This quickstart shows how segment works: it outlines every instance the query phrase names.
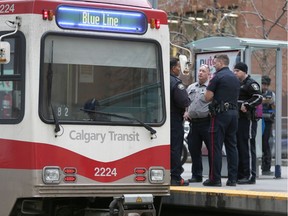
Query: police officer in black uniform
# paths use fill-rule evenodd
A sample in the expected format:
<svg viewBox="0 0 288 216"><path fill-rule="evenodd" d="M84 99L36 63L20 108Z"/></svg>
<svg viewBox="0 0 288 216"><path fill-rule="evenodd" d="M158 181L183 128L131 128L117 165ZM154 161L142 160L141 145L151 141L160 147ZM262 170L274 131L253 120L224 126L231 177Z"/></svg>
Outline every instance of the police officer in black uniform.
<svg viewBox="0 0 288 216"><path fill-rule="evenodd" d="M252 123L256 118L255 114L256 110L256 106L262 103L262 97L259 84L247 74L248 70L248 66L242 62L238 62L234 67L234 73L241 83L240 91L238 101L239 117L238 121L237 142L238 153L239 157L238 170L238 184L256 184L256 148L255 143L250 143L252 132ZM250 150L251 152L251 159L250 156Z"/></svg>
<svg viewBox="0 0 288 216"><path fill-rule="evenodd" d="M229 57L225 54L219 54L214 57L214 66L216 71L207 88L205 95L205 101L213 101L210 105L211 122L209 131L210 135L210 151L211 157L209 179L203 182L203 186L222 186L221 179L222 157L222 153L223 141L226 149L228 168L228 179L226 183L227 186L236 186L237 179L238 157L236 135L238 124L238 114L237 101L240 89L240 83L238 79L228 67L229 63Z"/></svg>
<svg viewBox="0 0 288 216"><path fill-rule="evenodd" d="M262 101L263 107L263 111L264 131L262 137L262 168L261 166L262 171L262 175L273 175L274 173L270 170L271 166L271 148L269 142L272 132L272 126L274 122L275 116L274 109L275 111L275 94L273 91L269 90L269 86L271 82L271 80L268 76L264 75L266 76L262 76L262 89L263 103Z"/></svg>
<svg viewBox="0 0 288 216"><path fill-rule="evenodd" d="M187 93L186 89L182 82L178 77L180 74L180 66L179 59L175 58L171 58L170 63L170 86L171 114L171 185L178 186L185 186L189 185L189 182L181 177L182 169L181 160L181 156L184 136L183 117L185 110L190 104L190 100Z"/></svg>

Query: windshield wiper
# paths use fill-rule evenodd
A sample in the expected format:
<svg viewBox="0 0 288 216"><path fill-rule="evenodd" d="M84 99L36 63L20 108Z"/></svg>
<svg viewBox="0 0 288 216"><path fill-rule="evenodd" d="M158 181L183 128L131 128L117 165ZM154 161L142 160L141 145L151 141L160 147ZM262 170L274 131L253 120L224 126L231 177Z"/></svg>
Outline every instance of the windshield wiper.
<svg viewBox="0 0 288 216"><path fill-rule="evenodd" d="M60 131L60 127L59 120L51 103L52 116L53 115L55 127L54 132L57 133Z"/></svg>
<svg viewBox="0 0 288 216"><path fill-rule="evenodd" d="M112 113L101 112L93 110L83 109L82 108L79 110L85 111L83 112L94 113L108 116L112 116L120 118L129 120L138 122L139 123L149 131L150 131L151 135L152 135L151 139L153 139L157 131L155 130L151 127L145 123L135 118L133 118L129 117L116 114Z"/></svg>
<svg viewBox="0 0 288 216"><path fill-rule="evenodd" d="M54 121L55 127L54 132L57 134L60 130L60 127L59 120L56 114L51 101L52 90L53 72L53 44L54 42L52 40L51 49L51 57L50 62L48 66L47 77L47 98L48 106L52 107L51 108ZM56 137L58 135L55 135L55 136Z"/></svg>

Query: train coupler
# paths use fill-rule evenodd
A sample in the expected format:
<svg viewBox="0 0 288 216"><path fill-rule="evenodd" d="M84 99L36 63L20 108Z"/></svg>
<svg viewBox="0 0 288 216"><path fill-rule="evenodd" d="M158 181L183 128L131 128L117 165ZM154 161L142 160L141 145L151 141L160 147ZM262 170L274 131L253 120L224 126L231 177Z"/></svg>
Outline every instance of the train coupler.
<svg viewBox="0 0 288 216"><path fill-rule="evenodd" d="M118 198L114 198L110 205L110 215L113 215L113 204L114 202L116 207L117 205L118 211L118 215L121 216L144 216L142 215L149 216L156 216L156 211L153 202L153 195L151 194L124 194L122 197Z"/></svg>

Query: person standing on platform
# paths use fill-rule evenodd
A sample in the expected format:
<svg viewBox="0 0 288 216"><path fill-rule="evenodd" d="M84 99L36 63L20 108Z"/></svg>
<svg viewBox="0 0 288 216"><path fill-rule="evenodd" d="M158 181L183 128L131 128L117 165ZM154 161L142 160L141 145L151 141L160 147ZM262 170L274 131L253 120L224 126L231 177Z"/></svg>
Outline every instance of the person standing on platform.
<svg viewBox="0 0 288 216"><path fill-rule="evenodd" d="M190 122L190 128L188 136L188 148L191 156L192 162L192 178L188 180L191 183L198 182L202 182L203 167L202 162L202 145L204 141L208 151L208 160L209 158L209 133L210 121L209 110L208 106L210 102L205 102L204 94L208 85L209 81L210 73L210 69L208 65L201 65L198 72L198 81L188 86L187 90L191 103L184 115L184 119Z"/></svg>
<svg viewBox="0 0 288 216"><path fill-rule="evenodd" d="M250 144L251 164L251 175L250 179L249 184L256 184L257 170L257 161L256 144L256 139L258 124L259 119L262 119L258 117L257 117L255 113L256 118L253 121L252 119L251 132ZM255 180L255 181L252 180L256 179Z"/></svg>
<svg viewBox="0 0 288 216"><path fill-rule="evenodd" d="M229 57L225 54L219 54L214 57L214 66L216 70L215 74L208 84L205 96L205 101L212 101L209 107L211 118L209 133L210 135L210 167L209 178L203 182L203 186L222 186L221 180L222 158L222 151L223 143L225 144L228 168L228 179L226 183L227 186L236 186L237 179L238 157L236 134L238 126L238 111L237 104L240 88L240 82L234 74L229 68Z"/></svg>
<svg viewBox="0 0 288 216"><path fill-rule="evenodd" d="M262 93L263 99L262 103L263 107L263 111L264 131L262 137L262 165L261 167L262 171L262 175L273 175L274 173L270 171L271 167L271 161L272 157L271 152L271 147L269 143L269 140L272 134L272 126L274 122L275 116L274 109L275 111L275 93L269 89L270 83L271 83L271 79L267 76L262 76Z"/></svg>
<svg viewBox="0 0 288 216"><path fill-rule="evenodd" d="M171 185L176 186L185 186L189 185L189 182L184 180L181 176L182 172L181 155L182 151L184 136L183 116L186 108L190 105L190 100L187 93L186 89L182 82L178 77L181 72L179 59L175 58L171 58L170 63L170 96L171 130Z"/></svg>
<svg viewBox="0 0 288 216"><path fill-rule="evenodd" d="M240 91L238 101L239 117L238 121L237 142L238 154L239 158L238 169L238 184L256 184L256 148L255 143L250 143L252 136L252 121L256 120L255 114L257 105L261 104L262 100L262 97L259 84L247 74L248 70L248 66L242 62L238 62L234 67L234 73L241 83ZM251 166L253 163L253 167Z"/></svg>

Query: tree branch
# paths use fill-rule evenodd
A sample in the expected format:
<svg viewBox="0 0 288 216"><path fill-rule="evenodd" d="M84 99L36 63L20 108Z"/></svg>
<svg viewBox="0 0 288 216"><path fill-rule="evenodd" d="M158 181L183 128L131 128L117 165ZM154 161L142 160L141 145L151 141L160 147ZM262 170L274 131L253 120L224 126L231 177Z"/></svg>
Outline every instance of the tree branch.
<svg viewBox="0 0 288 216"><path fill-rule="evenodd" d="M266 34L267 38L268 37L273 28L277 25L278 25L278 23L280 20L285 14L287 10L287 8L286 10L287 4L288 3L286 0L285 3L283 7L282 8L282 12L279 16L275 21L271 27L269 29Z"/></svg>

